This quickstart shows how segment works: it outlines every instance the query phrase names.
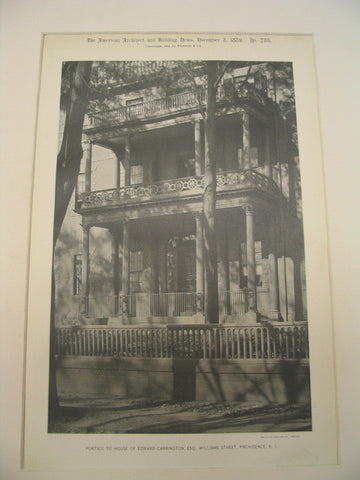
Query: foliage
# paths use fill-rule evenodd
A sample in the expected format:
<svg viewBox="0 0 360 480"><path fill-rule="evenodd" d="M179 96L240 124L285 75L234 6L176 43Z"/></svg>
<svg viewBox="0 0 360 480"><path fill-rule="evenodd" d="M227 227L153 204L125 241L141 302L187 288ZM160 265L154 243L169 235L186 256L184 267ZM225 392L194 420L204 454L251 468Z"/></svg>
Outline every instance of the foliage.
<svg viewBox="0 0 360 480"><path fill-rule="evenodd" d="M206 86L206 64L212 63L203 61L121 61L102 61L93 63L89 85L90 95L87 110L89 114L101 110L115 108L117 104L116 96L122 93L126 93L136 88L150 88L155 82L163 92L164 97L183 91L188 90L199 92ZM272 101L276 101L278 112L284 122L284 126L289 132L294 144L297 145L297 132L294 87L293 71L291 62L264 62L218 61L217 66L217 81L222 91L222 110L226 109L238 104L246 90L253 87L255 74L261 74L266 77L268 95ZM61 108L65 110L70 98L70 91L75 62L64 62L62 70L61 101ZM232 77L231 72L235 69L244 69L242 83L237 89L233 89L233 82L225 81Z"/></svg>
<svg viewBox="0 0 360 480"><path fill-rule="evenodd" d="M264 64L260 67L269 80L269 93L278 106L278 111L291 135L293 143L297 146L297 130L296 119L295 96L292 62L272 62Z"/></svg>

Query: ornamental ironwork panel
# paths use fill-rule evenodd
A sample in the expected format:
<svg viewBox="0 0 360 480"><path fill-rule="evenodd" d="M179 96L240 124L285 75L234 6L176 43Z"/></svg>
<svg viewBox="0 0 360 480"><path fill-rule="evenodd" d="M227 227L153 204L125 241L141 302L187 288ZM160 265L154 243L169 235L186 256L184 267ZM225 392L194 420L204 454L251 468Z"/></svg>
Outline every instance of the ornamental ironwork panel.
<svg viewBox="0 0 360 480"><path fill-rule="evenodd" d="M204 176L193 176L162 181L146 185L134 185L113 189L82 193L76 201L84 208L95 207L100 207L108 205L114 205L127 202L134 199L150 200L163 195L176 195L183 192L193 194L202 194L204 187ZM233 189L239 190L244 189L255 189L267 192L275 196L279 194L279 190L276 184L273 180L254 170L246 170L242 171L233 171L218 173L216 179L218 192Z"/></svg>

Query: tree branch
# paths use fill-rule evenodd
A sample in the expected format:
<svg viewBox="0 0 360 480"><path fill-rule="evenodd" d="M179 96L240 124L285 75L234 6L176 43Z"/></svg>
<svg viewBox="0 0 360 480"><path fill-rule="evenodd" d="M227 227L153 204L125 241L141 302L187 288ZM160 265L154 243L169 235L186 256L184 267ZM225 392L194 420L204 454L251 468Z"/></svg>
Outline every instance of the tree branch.
<svg viewBox="0 0 360 480"><path fill-rule="evenodd" d="M188 70L185 64L185 62L180 62L180 67L183 71L186 76L190 81L193 85L194 91L196 95L198 104L202 117L205 118L205 110L201 101L201 90L197 84L196 83L195 78L192 72Z"/></svg>
<svg viewBox="0 0 360 480"><path fill-rule="evenodd" d="M215 82L214 86L215 90L217 88L225 73L227 69L231 63L232 62L227 62L222 70L222 71L217 78Z"/></svg>

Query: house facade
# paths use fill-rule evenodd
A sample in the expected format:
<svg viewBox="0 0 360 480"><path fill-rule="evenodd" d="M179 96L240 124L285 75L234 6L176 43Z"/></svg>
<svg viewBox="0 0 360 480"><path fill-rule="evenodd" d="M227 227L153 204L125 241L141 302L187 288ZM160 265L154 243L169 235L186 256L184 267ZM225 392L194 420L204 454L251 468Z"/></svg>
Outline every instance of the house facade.
<svg viewBox="0 0 360 480"><path fill-rule="evenodd" d="M184 325L205 323L204 308L205 277L204 268L204 222L203 207L205 142L204 122L206 91L206 75L199 64L190 67L196 87L181 79L186 73L174 62L126 62L118 67L135 71L129 81L111 85L111 99L98 110L87 114L84 126L83 141L84 155L78 185L64 223L55 252L56 306L56 325L104 325L110 327L129 325ZM261 64L250 67L234 63L223 75L218 85L216 123L216 214L219 305L219 324L255 325L262 322L295 324L306 320L306 288L298 153L276 105L269 75ZM171 83L164 75L164 70L172 72Z"/></svg>

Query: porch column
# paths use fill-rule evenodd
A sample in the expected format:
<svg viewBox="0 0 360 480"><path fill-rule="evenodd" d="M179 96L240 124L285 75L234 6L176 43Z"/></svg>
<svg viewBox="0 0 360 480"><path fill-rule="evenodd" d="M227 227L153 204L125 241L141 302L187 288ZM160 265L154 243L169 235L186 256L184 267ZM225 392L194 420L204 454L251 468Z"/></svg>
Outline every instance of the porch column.
<svg viewBox="0 0 360 480"><path fill-rule="evenodd" d="M167 288L166 275L166 241L165 241L161 239L158 244L159 252L159 292L161 293L165 293Z"/></svg>
<svg viewBox="0 0 360 480"><path fill-rule="evenodd" d="M228 241L227 236L226 225L223 225L222 231L221 231L219 239L219 247L218 251L219 263L219 308L220 314L225 315L229 313L229 293L230 288L229 283L229 276L228 253Z"/></svg>
<svg viewBox="0 0 360 480"><path fill-rule="evenodd" d="M180 240L181 239L177 238L174 241L174 247L173 251L174 255L174 291L175 293L179 292L179 248Z"/></svg>
<svg viewBox="0 0 360 480"><path fill-rule="evenodd" d="M82 299L81 310L81 314L88 316L89 312L89 284L90 264L89 259L90 259L89 255L90 237L90 227L87 225L83 225L83 240L82 263L82 289L81 293Z"/></svg>
<svg viewBox="0 0 360 480"><path fill-rule="evenodd" d="M159 243L156 238L151 241L150 248L150 257L151 279L151 293L158 293L159 289L159 283L158 262L158 245Z"/></svg>
<svg viewBox="0 0 360 480"><path fill-rule="evenodd" d="M89 192L91 191L91 179L92 159L92 142L88 141L86 144L85 149L85 180L84 191L88 193Z"/></svg>
<svg viewBox="0 0 360 480"><path fill-rule="evenodd" d="M248 279L249 299L249 311L253 313L257 311L256 284L256 274L255 251L254 228L254 212L252 207L248 206L245 208L246 220L246 241L247 263L247 275Z"/></svg>
<svg viewBox="0 0 360 480"><path fill-rule="evenodd" d="M159 299L159 283L158 260L158 242L156 238L154 238L149 241L149 252L150 274L150 287L148 291L147 300L148 315L157 316L162 312Z"/></svg>
<svg viewBox="0 0 360 480"><path fill-rule="evenodd" d="M279 299L278 280L278 276L276 248L275 224L272 222L269 228L270 240L270 251L268 256L269 268L269 313L268 315L271 320L277 321L281 320L279 309Z"/></svg>
<svg viewBox="0 0 360 480"><path fill-rule="evenodd" d="M121 177L120 160L119 156L115 153L116 157L115 170L115 182L116 188L120 188L121 181Z"/></svg>
<svg viewBox="0 0 360 480"><path fill-rule="evenodd" d="M196 289L197 293L204 293L204 272L203 249L203 223L202 212L195 212L196 230Z"/></svg>
<svg viewBox="0 0 360 480"><path fill-rule="evenodd" d="M173 246L173 271L174 279L172 288L170 290L168 297L168 316L178 316L177 301L177 294L179 291L179 274L178 263L179 251L178 253L179 247L179 239L174 237Z"/></svg>
<svg viewBox="0 0 360 480"><path fill-rule="evenodd" d="M130 262L129 239L129 228L128 221L123 221L123 243L122 248L123 246L122 269L122 295L126 297L129 293L129 273Z"/></svg>
<svg viewBox="0 0 360 480"><path fill-rule="evenodd" d="M195 120L194 127L194 132L195 154L195 176L199 176L203 174L203 152L201 138L201 125L200 120Z"/></svg>
<svg viewBox="0 0 360 480"><path fill-rule="evenodd" d="M195 215L196 229L195 233L196 239L195 251L196 257L196 291L197 295L196 306L196 310L199 312L203 312L204 286L204 271L203 248L203 219L202 212L196 212Z"/></svg>
<svg viewBox="0 0 360 480"><path fill-rule="evenodd" d="M272 179L272 166L271 162L270 145L270 131L268 127L265 127L265 152L264 150L265 158L265 166L264 170L265 176Z"/></svg>
<svg viewBox="0 0 360 480"><path fill-rule="evenodd" d="M127 136L125 140L125 144L124 165L124 171L125 169L124 182L125 186L129 186L130 185L131 175L131 160L130 153L131 155L130 144L130 136Z"/></svg>
<svg viewBox="0 0 360 480"><path fill-rule="evenodd" d="M113 313L115 317L118 314L119 304L118 302L119 298L119 245L118 232L109 230L112 236L112 275L113 273L112 282L113 306Z"/></svg>
<svg viewBox="0 0 360 480"><path fill-rule="evenodd" d="M248 113L247 112L243 112L242 117L243 138L242 161L243 167L244 169L248 169L251 167L250 162L250 117Z"/></svg>

